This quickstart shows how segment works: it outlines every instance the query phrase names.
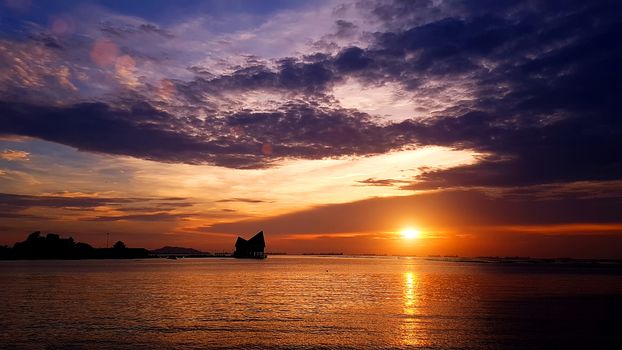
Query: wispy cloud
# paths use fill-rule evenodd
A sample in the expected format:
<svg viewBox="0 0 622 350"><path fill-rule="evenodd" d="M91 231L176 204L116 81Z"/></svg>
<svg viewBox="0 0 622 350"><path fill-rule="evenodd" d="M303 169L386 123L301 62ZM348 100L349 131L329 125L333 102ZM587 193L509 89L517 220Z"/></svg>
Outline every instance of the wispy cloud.
<svg viewBox="0 0 622 350"><path fill-rule="evenodd" d="M1 152L0 153L0 159L3 159L9 161L25 161L29 160L29 153L24 151L14 150L13 150L8 149Z"/></svg>
<svg viewBox="0 0 622 350"><path fill-rule="evenodd" d="M215 202L224 203L236 202L249 203L263 203L267 202L265 200L246 198L228 198L226 199L218 200Z"/></svg>

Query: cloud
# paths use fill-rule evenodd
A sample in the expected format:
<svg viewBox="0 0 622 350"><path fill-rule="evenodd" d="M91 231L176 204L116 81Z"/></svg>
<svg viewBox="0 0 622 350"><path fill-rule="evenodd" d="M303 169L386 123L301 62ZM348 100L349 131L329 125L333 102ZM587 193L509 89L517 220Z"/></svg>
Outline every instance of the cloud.
<svg viewBox="0 0 622 350"><path fill-rule="evenodd" d="M225 92L232 92L237 93L249 91L283 91L292 96L311 96L322 97L332 83L338 80L328 63L323 61L308 62L293 58L284 58L275 62L277 69L273 69L266 64L253 64L241 67L229 74L205 78L200 76L188 83L178 82L176 88L182 98L194 103L206 97L211 98L217 98Z"/></svg>
<svg viewBox="0 0 622 350"><path fill-rule="evenodd" d="M132 24L123 24L117 25L105 22L101 24L101 31L113 37L126 37L137 36L144 40L145 35L152 35L160 38L161 39L173 39L174 35L168 31L150 23Z"/></svg>
<svg viewBox="0 0 622 350"><path fill-rule="evenodd" d="M107 197L94 194L84 194L64 193L44 195L27 195L0 193L0 208L9 209L13 211L20 211L32 208L65 209L73 209L78 208L91 210L100 207L116 207L123 210L123 206L135 204L148 204L153 207L152 211L161 211L168 207L173 208L182 207L186 207L193 204L186 202L186 198L181 198L169 199L165 205L157 202L163 200L159 198L131 197Z"/></svg>
<svg viewBox="0 0 622 350"><path fill-rule="evenodd" d="M342 38L346 37L346 38L354 36L359 28L357 25L351 22L342 19L338 19L335 23L337 30L335 34L333 34L337 37Z"/></svg>
<svg viewBox="0 0 622 350"><path fill-rule="evenodd" d="M232 155L223 155L217 162L224 164L237 162L241 164L252 163L254 157L245 155L259 152L256 145L232 145L226 148L216 142L203 141L202 134L197 137L184 133L184 129L190 128L192 123L197 123L201 121L192 119L178 121L148 105L137 105L128 110L114 108L103 103L86 103L64 108L37 106L9 103L0 103L6 112L0 117L3 121L1 131L8 134L27 135L75 147L80 150L132 156L168 162L177 162L196 163L213 160L215 154L227 152Z"/></svg>
<svg viewBox="0 0 622 350"><path fill-rule="evenodd" d="M123 215L113 216L101 216L82 218L82 221L112 222L119 221L147 221L151 222L170 221L175 221L189 216L191 215L185 214L173 214L165 212L156 212L158 213L140 214Z"/></svg>
<svg viewBox="0 0 622 350"><path fill-rule="evenodd" d="M28 195L23 195L0 193L0 205L17 208L43 207L52 208L77 207L93 208L99 206L114 204L119 204L130 203L142 199L122 198L113 198L97 197L79 196L73 197L69 196L47 195L40 196Z"/></svg>
<svg viewBox="0 0 622 350"><path fill-rule="evenodd" d="M610 150L622 148L622 138L618 107L614 101L620 99L619 90L613 86L622 78L622 71L616 62L622 57L622 46L614 39L622 30L622 25L612 13L619 11L619 4L601 4L590 6L576 4L566 7L538 5L521 9L512 14L510 9L504 8L504 16L496 16L494 9L483 16L444 19L396 33L382 34L376 48L368 50L365 56L375 61L403 58L386 73L405 82L423 82L411 86L413 90L427 89L422 75L430 80L452 76L463 84L471 80L477 82L471 88L471 99L456 104L422 122L406 121L394 127L415 130L416 139L422 143L474 149L490 155L477 164L439 171L428 171L404 189L422 189L461 186L512 186L567 181L619 179L622 175L622 159L618 153ZM540 10L539 16L530 16Z"/></svg>
<svg viewBox="0 0 622 350"><path fill-rule="evenodd" d="M222 203L236 202L249 203L263 203L268 202L264 200L245 198L229 198L227 199L218 200L215 202Z"/></svg>
<svg viewBox="0 0 622 350"><path fill-rule="evenodd" d="M430 137L429 142L460 147L466 147L491 154L476 164L441 170L429 170L420 175L413 184L403 188L411 189L442 188L460 186L513 186L588 180L613 180L622 178L622 160L619 154L610 150L622 148L622 125L613 110L594 115L578 115L548 124L542 125L535 123L522 126L506 125L487 114L470 115L457 118L442 118L431 123L424 138Z"/></svg>
<svg viewBox="0 0 622 350"><path fill-rule="evenodd" d="M24 161L29 160L29 157L30 153L24 151L14 150L13 150L8 149L1 152L0 153L0 159L3 159L9 161Z"/></svg>
<svg viewBox="0 0 622 350"><path fill-rule="evenodd" d="M397 184L403 183L407 183L408 181L403 180L389 179L383 179L370 178L357 182L364 185L375 186L394 186Z"/></svg>
<svg viewBox="0 0 622 350"><path fill-rule="evenodd" d="M271 166L275 160L289 158L317 159L333 157L379 154L399 149L414 142L408 130L402 130L376 124L367 114L338 109L319 108L311 104L292 104L272 113L239 112L227 115L223 118L211 118L204 120L194 117L177 118L143 103L124 108L111 106L103 103L87 103L66 107L50 107L4 102L0 102L0 106L5 112L1 117L0 133L13 134L34 137L67 145L85 151L132 156L145 159L176 163L199 164L203 163L235 168L261 168Z"/></svg>
<svg viewBox="0 0 622 350"><path fill-rule="evenodd" d="M28 219L38 222L44 221L65 222L81 221L102 222L132 221L155 222L176 221L191 215L179 211L195 205L183 198L109 197L96 194L70 193L61 193L42 195L21 195L0 193L0 217L8 219Z"/></svg>
<svg viewBox="0 0 622 350"><path fill-rule="evenodd" d="M41 220L45 220L50 219L52 218L38 215L20 213L16 212L6 211L7 210L13 210L13 208L2 208L6 210L0 214L0 217L7 219L22 219Z"/></svg>
<svg viewBox="0 0 622 350"><path fill-rule="evenodd" d="M592 198L583 196L567 195L563 197L544 198L533 194L520 197L509 195L489 195L478 190L453 190L399 197L375 198L350 203L318 206L310 209L272 217L225 223L217 223L210 226L208 231L226 233L244 232L261 229L274 235L301 234L358 233L375 233L390 230L399 230L402 226L415 223L424 229L432 231L439 228L456 232L477 228L497 226L528 225L552 225L586 223L620 223L619 212L622 208L619 191L617 196ZM357 218L351 220L343 218Z"/></svg>
<svg viewBox="0 0 622 350"><path fill-rule="evenodd" d="M236 53L236 63L223 70L209 65L209 58L198 64L189 64L188 57L179 54L170 60L164 59L172 44L172 35L183 44L191 24L170 29L133 18L115 17L96 29L115 41L125 65L111 73L115 84L102 84L108 88L123 86L123 96L94 99L100 102L53 104L36 100L34 92L25 103L2 102L0 132L44 139L84 150L173 163L206 164L245 169L277 166L282 160L375 155L401 149L435 145L474 150L484 155L479 163L452 169L426 171L404 190L467 186L518 186L572 181L611 180L622 177L622 161L618 151L622 137L617 103L620 93L622 48L617 39L622 32L619 3L499 2L482 6L460 1L444 2L362 1L355 6L358 11L369 11L377 24L337 16L347 8L331 12L330 21L341 39L372 28L365 45L358 41L323 52L292 52L279 57L261 57L260 52ZM66 54L80 45L90 47L91 41L76 43L65 39L54 46L40 37L34 61L23 60L33 44L14 45L5 39L2 59L16 68L3 74L7 92L10 86L55 91L54 87L83 92L78 65L65 66ZM411 96L415 118L396 122L341 106L333 95L334 88L351 80L369 87L392 87ZM279 21L265 22L259 30L229 34L231 40L238 35L237 45L252 39L275 44L264 36L292 20L289 13L280 14ZM252 93L279 96L269 107L243 104L239 101ZM158 68L169 67L170 79L159 81ZM99 74L97 69L90 69L88 83ZM155 51L147 46L158 37Z"/></svg>
<svg viewBox="0 0 622 350"><path fill-rule="evenodd" d="M620 156L611 150L620 148L620 125L615 102L619 97L619 90L613 86L622 76L617 60L622 57L622 49L615 39L622 27L614 15L616 5L568 6L538 4L532 7L516 5L495 8L484 16L466 5L460 4L467 17L447 17L398 31L378 34L376 42L366 49L351 47L313 64L329 73L317 75L326 79L310 80L304 78L306 64L291 62L274 70L253 67L249 76L245 70L238 71L227 77L229 87L242 86L253 89L272 88L298 90L309 93L325 93L329 87L349 75L371 84L398 82L418 96L441 100L443 90L454 89L463 90L464 99L439 110L428 110L432 114L426 121L407 121L387 127L397 136L409 139L412 144L429 144L473 149L490 154L481 164L439 172L429 171L418 179L428 184L413 184L412 188L433 188L439 186L513 185L586 180L604 180L620 178L622 166ZM278 77L289 74L296 77L296 85L285 85ZM369 141L383 149L378 137ZM391 18L386 7L383 18Z"/></svg>

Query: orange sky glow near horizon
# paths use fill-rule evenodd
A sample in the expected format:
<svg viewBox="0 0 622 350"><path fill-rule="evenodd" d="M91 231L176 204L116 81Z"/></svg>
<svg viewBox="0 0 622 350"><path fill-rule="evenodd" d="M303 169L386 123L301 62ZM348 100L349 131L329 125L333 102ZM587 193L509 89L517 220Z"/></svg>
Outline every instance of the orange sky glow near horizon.
<svg viewBox="0 0 622 350"><path fill-rule="evenodd" d="M269 252L417 255L576 257L594 257L594 251L600 251L598 257L616 257L617 252L611 244L622 230L622 224L590 222L565 222L557 218L584 206L580 201L570 208L555 212L556 206L569 204L562 199L544 197L535 202L511 199L495 190L454 189L450 190L409 191L393 186L370 186L363 183L368 178L407 178L424 167L448 167L477 161L475 154L439 148L426 148L375 157L286 162L278 168L259 170L236 170L200 165L171 165L129 158L94 155L93 167L86 171L87 182L77 170L67 184L52 174L39 175L29 188L29 200L59 201L58 205L34 205L21 213L37 220L9 219L3 223L15 225L9 234L3 234L1 243L9 245L24 239L26 234L36 230L59 233L96 246L104 246L109 233L112 240L123 240L129 245L154 249L163 246L185 246L212 252L231 251L237 235L246 237L264 229ZM131 174L131 181L113 182L107 173L112 165ZM27 163L48 167L45 157L30 153ZM590 183L575 183L568 187L577 193L591 187ZM542 210L549 210L551 217L542 217ZM45 215L54 215L52 220L44 220ZM72 155L78 152L60 147ZM404 162L414 169L403 169Z"/></svg>

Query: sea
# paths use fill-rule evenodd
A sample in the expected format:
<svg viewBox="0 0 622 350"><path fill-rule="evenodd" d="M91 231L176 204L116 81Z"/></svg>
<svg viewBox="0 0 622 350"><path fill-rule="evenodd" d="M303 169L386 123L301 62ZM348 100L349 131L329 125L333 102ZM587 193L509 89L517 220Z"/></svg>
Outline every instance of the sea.
<svg viewBox="0 0 622 350"><path fill-rule="evenodd" d="M473 261L395 257L331 256L299 256L281 255L262 260L241 260L222 258L54 261L0 261L0 349L484 349L622 349L622 268L617 264L598 264Z"/></svg>

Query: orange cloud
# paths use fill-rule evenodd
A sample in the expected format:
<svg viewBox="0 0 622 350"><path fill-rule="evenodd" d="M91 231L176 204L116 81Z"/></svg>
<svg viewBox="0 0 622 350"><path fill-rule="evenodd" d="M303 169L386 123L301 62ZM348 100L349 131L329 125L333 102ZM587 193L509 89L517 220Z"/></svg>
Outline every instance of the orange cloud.
<svg viewBox="0 0 622 350"><path fill-rule="evenodd" d="M30 153L28 152L8 149L1 152L0 153L0 159L3 159L9 161L25 161L29 160L29 157Z"/></svg>

